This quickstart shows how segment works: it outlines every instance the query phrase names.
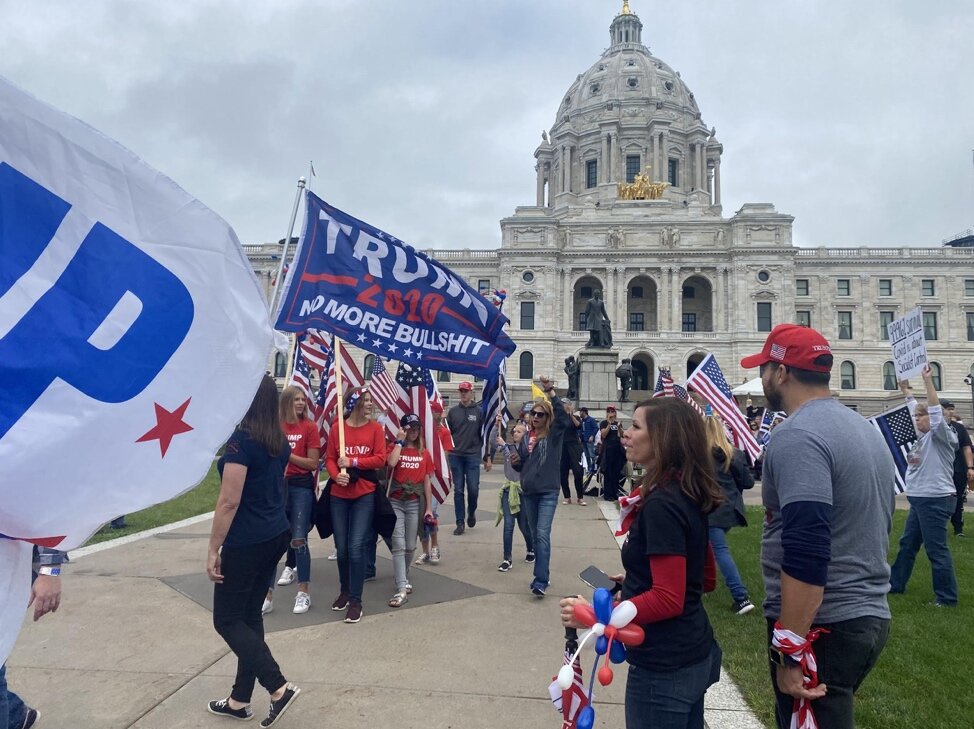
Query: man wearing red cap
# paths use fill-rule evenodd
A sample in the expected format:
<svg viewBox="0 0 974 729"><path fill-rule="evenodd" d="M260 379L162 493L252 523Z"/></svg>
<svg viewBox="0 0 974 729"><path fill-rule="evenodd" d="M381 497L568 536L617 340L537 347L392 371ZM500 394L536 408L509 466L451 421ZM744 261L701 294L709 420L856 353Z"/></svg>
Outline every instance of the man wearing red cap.
<svg viewBox="0 0 974 729"><path fill-rule="evenodd" d="M465 524L471 528L475 527L480 481L480 466L483 448L482 430L483 416L480 404L475 402L473 394L473 383L463 380L458 387L460 403L451 407L447 414L447 423L453 438L454 448L448 457L452 477L456 523L455 535L462 535L465 530ZM486 470L490 470L492 462L489 450L485 466ZM467 499L465 504L465 489Z"/></svg>
<svg viewBox="0 0 974 729"><path fill-rule="evenodd" d="M890 572L886 559L894 501L894 463L879 432L853 411L832 398L829 383L833 359L829 344L819 332L807 327L785 324L773 328L761 353L742 359L743 369L758 367L769 409L785 411L789 417L776 428L765 455L761 495L766 511L761 553L766 595L764 610L768 623L772 682L776 697L778 727L789 728L793 712L801 724L811 710L822 729L854 727L853 695L879 658L890 632L890 613L887 600ZM807 659L817 657L817 682Z"/></svg>

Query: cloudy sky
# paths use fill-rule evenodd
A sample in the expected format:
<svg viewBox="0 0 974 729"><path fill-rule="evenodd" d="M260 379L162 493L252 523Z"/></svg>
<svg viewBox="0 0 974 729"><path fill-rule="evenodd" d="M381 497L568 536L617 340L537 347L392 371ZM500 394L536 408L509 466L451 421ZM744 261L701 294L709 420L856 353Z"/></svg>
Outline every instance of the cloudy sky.
<svg viewBox="0 0 974 729"><path fill-rule="evenodd" d="M489 248L500 244L499 219L534 201L533 152L575 76L593 64L608 44L608 27L622 0L264 0L44 0L0 0L0 75L118 139L226 218L245 244L280 239L285 231L296 183L313 159L317 174L311 187L319 196L421 248ZM974 82L971 75L974 4L968 0L785 3L778 0L700 0L690 3L631 0L652 53L679 71L725 147L722 170L724 212L729 216L745 202L773 202L778 210L795 216L796 241L802 245L936 245L974 225Z"/></svg>

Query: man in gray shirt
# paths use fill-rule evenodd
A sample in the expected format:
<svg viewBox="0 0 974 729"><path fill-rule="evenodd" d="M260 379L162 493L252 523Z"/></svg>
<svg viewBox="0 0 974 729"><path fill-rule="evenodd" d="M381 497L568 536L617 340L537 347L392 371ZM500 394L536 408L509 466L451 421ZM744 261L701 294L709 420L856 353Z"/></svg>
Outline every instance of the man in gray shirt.
<svg viewBox="0 0 974 729"><path fill-rule="evenodd" d="M772 330L761 353L742 359L744 369L759 367L769 409L785 411L789 417L777 427L766 451L762 484L763 503L766 509L762 551L772 682L776 698L776 720L782 729L790 726L792 714L813 711L821 729L854 727L853 695L875 664L889 637L890 613L887 601L889 570L886 560L894 501L895 464L879 432L856 413L832 398L829 383L833 359L829 343L816 330L786 323ZM814 653L818 660L818 685L804 686L802 659Z"/></svg>
<svg viewBox="0 0 974 729"><path fill-rule="evenodd" d="M465 530L465 522L472 529L476 524L476 513L478 504L481 462L484 442L482 434L483 416L481 405L474 400L473 385L470 381L462 381L458 387L460 402L449 409L446 420L454 442L454 449L447 455L452 478L456 523L454 535L462 535ZM490 471L492 462L490 450L485 462L485 470Z"/></svg>

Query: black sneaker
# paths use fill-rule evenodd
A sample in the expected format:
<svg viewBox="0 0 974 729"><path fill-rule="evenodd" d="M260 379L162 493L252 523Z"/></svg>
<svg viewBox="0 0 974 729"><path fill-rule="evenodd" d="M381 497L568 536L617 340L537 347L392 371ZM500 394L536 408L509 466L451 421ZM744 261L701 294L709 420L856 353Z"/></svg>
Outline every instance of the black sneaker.
<svg viewBox="0 0 974 729"><path fill-rule="evenodd" d="M512 563L509 559L504 559L498 567L498 571L505 572L509 571L512 567Z"/></svg>
<svg viewBox="0 0 974 729"><path fill-rule="evenodd" d="M228 698L209 702L206 709L213 714L247 722L253 718L253 712L249 705L239 709L234 709L230 707ZM30 724L25 724L25 726L30 726Z"/></svg>
<svg viewBox="0 0 974 729"><path fill-rule="evenodd" d="M349 601L349 594L343 591L333 603L331 609L334 611L339 611L344 610L347 608Z"/></svg>
<svg viewBox="0 0 974 729"><path fill-rule="evenodd" d="M344 621L345 623L354 624L360 622L363 614L363 608L361 602L349 602Z"/></svg>
<svg viewBox="0 0 974 729"><path fill-rule="evenodd" d="M457 522L457 526L453 532L454 535L462 535L465 531L465 524L461 521Z"/></svg>
<svg viewBox="0 0 974 729"><path fill-rule="evenodd" d="M963 530L955 532L955 536L961 538L965 538L965 534Z"/></svg>
<svg viewBox="0 0 974 729"><path fill-rule="evenodd" d="M743 615L753 610L755 606L751 602L748 598L743 598L745 599L733 601L732 608L737 615Z"/></svg>
<svg viewBox="0 0 974 729"><path fill-rule="evenodd" d="M526 556L524 561L527 563L534 563L535 561L535 553L533 552L527 552Z"/></svg>
<svg viewBox="0 0 974 729"><path fill-rule="evenodd" d="M471 512L468 517L467 522L467 526L470 528L474 528L477 522L476 515L474 512Z"/></svg>
<svg viewBox="0 0 974 729"><path fill-rule="evenodd" d="M545 597L545 588L538 586L536 586L531 588L532 593L539 599Z"/></svg>
<svg viewBox="0 0 974 729"><path fill-rule="evenodd" d="M33 708L27 708L24 721L20 729L29 729L35 725L40 716L39 711Z"/></svg>
<svg viewBox="0 0 974 729"><path fill-rule="evenodd" d="M301 691L298 687L288 684L282 697L275 701L271 701L268 715L260 724L261 727L268 727L273 726L280 717L281 717Z"/></svg>

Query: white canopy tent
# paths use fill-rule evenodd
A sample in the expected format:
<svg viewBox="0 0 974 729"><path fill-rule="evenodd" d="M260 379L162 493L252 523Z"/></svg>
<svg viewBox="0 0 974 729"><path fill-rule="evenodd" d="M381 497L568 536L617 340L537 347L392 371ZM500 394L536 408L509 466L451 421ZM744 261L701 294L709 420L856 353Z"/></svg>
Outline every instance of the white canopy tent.
<svg viewBox="0 0 974 729"><path fill-rule="evenodd" d="M762 378L758 377L732 389L732 394L736 396L757 396L764 397L764 392L761 379Z"/></svg>

